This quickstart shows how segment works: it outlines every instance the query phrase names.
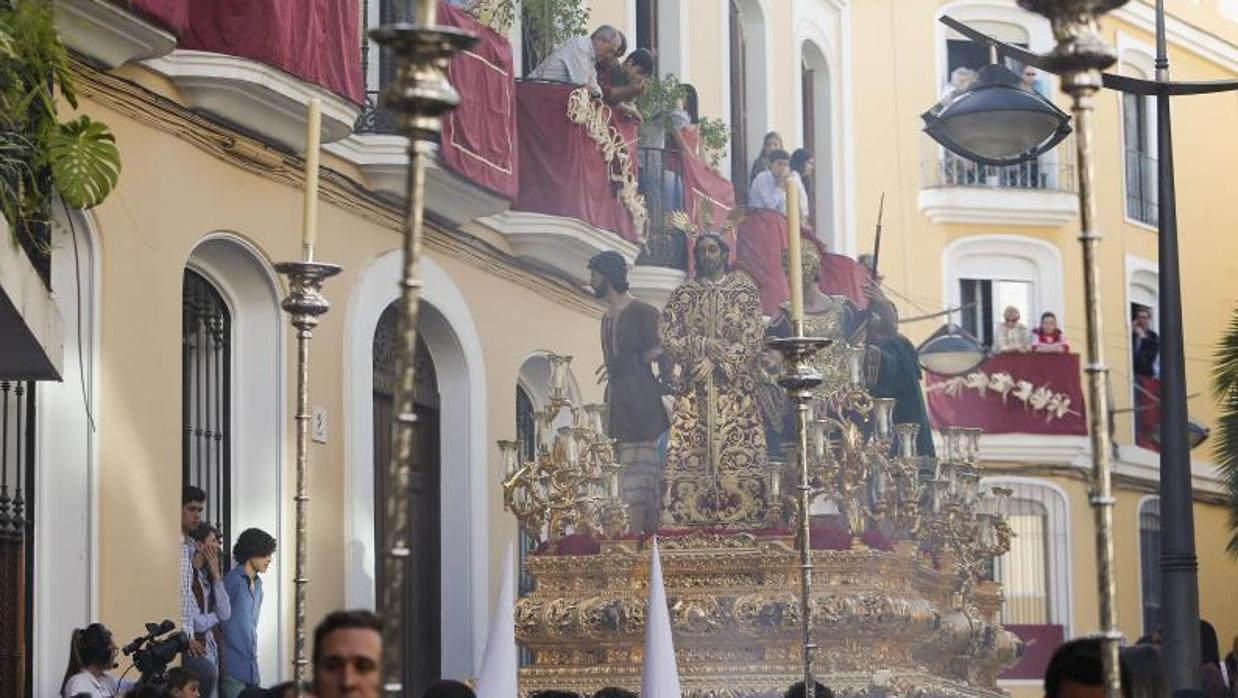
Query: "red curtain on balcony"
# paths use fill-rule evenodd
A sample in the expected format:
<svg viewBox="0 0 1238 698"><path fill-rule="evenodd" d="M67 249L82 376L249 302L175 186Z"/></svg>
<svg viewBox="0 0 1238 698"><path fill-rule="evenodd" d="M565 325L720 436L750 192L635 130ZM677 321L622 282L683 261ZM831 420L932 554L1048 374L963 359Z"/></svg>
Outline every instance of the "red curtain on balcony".
<svg viewBox="0 0 1238 698"><path fill-rule="evenodd" d="M616 186L610 180L609 167L599 147L589 136L583 126L570 122L567 116L568 95L578 86L562 84L523 82L516 87L518 124L519 195L513 208L517 210L577 218L596 227L614 232L629 241L637 241L639 236L630 216L616 195ZM627 144L633 177L637 161L637 122L616 109L612 114L610 127L616 130Z"/></svg>
<svg viewBox="0 0 1238 698"><path fill-rule="evenodd" d="M170 29L178 36L178 48L214 52L252 59L280 69L306 81L316 84L360 104L365 97L360 65L360 14L355 0L127 0L117 4L135 11Z"/></svg>
<svg viewBox="0 0 1238 698"><path fill-rule="evenodd" d="M478 45L454 58L449 69L449 79L460 95L460 105L444 118L439 159L450 170L509 199L515 200L519 192L517 170L515 91L512 48L505 37L482 24L472 15L443 3L439 3L439 23L468 31L478 37Z"/></svg>
<svg viewBox="0 0 1238 698"><path fill-rule="evenodd" d="M752 275L761 291L762 313L773 316L777 314L779 306L789 299L789 289L785 271L782 264L782 254L787 245L787 218L779 212L768 209L749 209L736 231L735 264ZM818 287L823 293L845 296L860 309L868 307L863 291L868 272L854 260L843 255L829 253L808 228L801 228L801 235L804 241L817 247L822 256L821 274Z"/></svg>
<svg viewBox="0 0 1238 698"><path fill-rule="evenodd" d="M1087 435L1087 427L1081 381L1079 356L1074 354L1009 353L993 355L967 376L948 377L925 373L925 389L930 419L935 429L947 426L980 427L990 434L1020 433L1058 435Z"/></svg>
<svg viewBox="0 0 1238 698"><path fill-rule="evenodd" d="M707 207L712 210L712 221L715 227L720 227L735 207L735 197L733 185L729 180L716 173L713 169L690 154L685 153L682 158L683 181L685 196L685 211L694 222L703 222L700 212Z"/></svg>

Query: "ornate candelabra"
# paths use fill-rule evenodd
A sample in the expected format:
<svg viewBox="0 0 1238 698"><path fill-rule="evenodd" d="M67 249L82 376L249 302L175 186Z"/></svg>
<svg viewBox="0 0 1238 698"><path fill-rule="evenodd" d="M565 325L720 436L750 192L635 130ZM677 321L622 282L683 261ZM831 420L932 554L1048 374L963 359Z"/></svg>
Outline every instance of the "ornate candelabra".
<svg viewBox="0 0 1238 698"><path fill-rule="evenodd" d="M541 538L545 528L545 542L554 545L570 531L611 538L621 536L628 526L627 508L621 497L619 478L620 465L615 459L615 441L606 436L604 426L606 407L600 404L574 405L566 393L566 379L571 357L551 354L550 398L544 409L535 413L536 442L535 455L529 460L521 462L521 441L501 440L497 442L500 451L504 507L515 515L522 528L533 538ZM570 416L569 424L557 426Z"/></svg>
<svg viewBox="0 0 1238 698"><path fill-rule="evenodd" d="M811 525L810 509L813 489L810 476L810 457L808 443L811 403L814 397L814 390L823 382L823 376L813 365L812 358L833 342L827 339L803 337L802 319L794 322L796 337L771 340L768 345L782 354L784 371L778 380L795 406L795 436L794 447L798 478L797 490L799 497L797 513L798 517L801 581L800 593L803 677L806 698L814 698L815 682L812 671L812 661L816 646L812 639L811 591L812 584ZM771 487L770 497L777 500L781 487Z"/></svg>
<svg viewBox="0 0 1238 698"><path fill-rule="evenodd" d="M323 281L341 272L338 265L307 261L277 263L274 268L289 279L289 294L282 302L282 308L289 314L291 323L297 332L297 372L296 453L294 619L294 678L299 691L304 682L307 663L305 648L307 565L307 536L309 499L308 474L310 417L309 410L309 346L313 330L318 325L319 317L329 311L329 303L321 293Z"/></svg>
<svg viewBox="0 0 1238 698"><path fill-rule="evenodd" d="M1062 90L1071 96L1076 133L1080 213L1086 316L1089 432L1093 470L1091 501L1095 513L1098 562L1099 602L1105 685L1108 698L1116 698L1120 693L1118 652L1121 635L1117 630L1116 593L1113 572L1112 510L1114 503L1111 486L1108 372L1103 359L1103 335L1100 290L1100 263L1096 251L1101 237L1096 229L1092 121L1095 94L1102 86L1101 71L1116 62L1116 56L1099 34L1098 17L1125 4L1127 0L1019 0L1019 6L1046 17L1051 22L1057 46L1045 57L1051 69L1062 74Z"/></svg>
<svg viewBox="0 0 1238 698"><path fill-rule="evenodd" d="M380 610L384 616L384 690L391 695L403 695L404 621L404 574L410 553L408 537L409 499L415 430L414 397L414 355L416 340L419 281L415 274L423 227L426 168L441 128L441 115L458 104L458 95L447 80L447 69L452 56L475 43L475 37L454 28L435 26L437 0L422 0L416 3L416 24L398 23L374 29L370 35L378 43L391 51L397 61L396 77L382 92L380 103L396 114L396 127L409 138L409 170L406 188L406 214L403 227L403 254L399 306L392 455L385 474L387 497L384 507L384 554Z"/></svg>

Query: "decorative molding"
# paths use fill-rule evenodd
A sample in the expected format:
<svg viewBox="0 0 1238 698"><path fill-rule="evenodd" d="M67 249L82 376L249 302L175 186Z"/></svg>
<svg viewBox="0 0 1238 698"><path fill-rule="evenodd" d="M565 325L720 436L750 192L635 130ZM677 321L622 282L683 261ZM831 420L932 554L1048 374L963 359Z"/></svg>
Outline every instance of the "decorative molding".
<svg viewBox="0 0 1238 698"><path fill-rule="evenodd" d="M638 298L654 305L660 309L664 306L672 291L684 283L687 278L686 272L673 268L645 265L636 265L629 268L628 279L631 290Z"/></svg>
<svg viewBox="0 0 1238 698"><path fill-rule="evenodd" d="M142 61L146 67L171 79L184 96L190 108L211 113L250 132L270 139L296 153L304 149L307 106L312 97L322 101L322 139L324 143L340 140L350 134L361 108L334 93L275 68L253 60L217 53L178 49L165 56Z"/></svg>
<svg viewBox="0 0 1238 698"><path fill-rule="evenodd" d="M372 191L392 197L392 201L404 201L408 179L408 139L403 136L384 135L372 133L355 133L345 138L323 147L359 167ZM508 200L481 187L441 166L436 159L426 170L426 208L457 227L473 220L505 211L512 205Z"/></svg>
<svg viewBox="0 0 1238 698"><path fill-rule="evenodd" d="M135 60L154 58L170 53L176 47L176 36L105 0L56 0L54 7L55 28L68 47L108 70Z"/></svg>
<svg viewBox="0 0 1238 698"><path fill-rule="evenodd" d="M508 211L478 221L504 236L517 256L527 258L551 268L583 285L590 279L587 264L590 258L599 252L613 250L623 255L631 266L640 250L638 246L621 238L613 233L594 227L577 219L536 213Z"/></svg>
<svg viewBox="0 0 1238 698"><path fill-rule="evenodd" d="M986 477L996 474L1062 474L1089 482L1091 477L1091 450L1088 436L1052 436L1021 434L992 434L981 436L979 458L985 465ZM1121 488L1152 492L1159 491L1160 475L1159 454L1130 444L1118 444L1112 466L1115 485ZM1196 501L1224 504L1227 490L1217 467L1213 462L1191 459L1193 496ZM934 443L941 448L940 436L934 433ZM1010 463L1025 464L1021 467L1006 467Z"/></svg>
<svg viewBox="0 0 1238 698"><path fill-rule="evenodd" d="M1077 194L1058 190L972 187L924 187L919 191L918 207L933 224L953 223L1058 227L1074 219L1079 211Z"/></svg>
<svg viewBox="0 0 1238 698"><path fill-rule="evenodd" d="M304 188L303 162L300 158L285 154L264 143L193 112L172 100L113 74L96 70L80 62L74 62L73 69L79 95L106 107L144 126L167 133L230 165L299 190ZM452 258L539 294L588 317L600 317L603 312L601 305L580 287L529 268L519 260L478 238L460 230L449 231L432 221L426 228L424 243L431 252ZM320 197L323 202L398 234L404 224L403 208L369 191L360 183L334 170L324 168L320 176ZM615 246L631 244L614 237Z"/></svg>
<svg viewBox="0 0 1238 698"><path fill-rule="evenodd" d="M1166 36L1167 40L1208 60L1233 73L1238 73L1238 46L1219 36L1189 24L1167 13L1166 20ZM1144 0L1137 0L1115 10L1112 16L1150 34L1155 34L1155 9Z"/></svg>
<svg viewBox="0 0 1238 698"><path fill-rule="evenodd" d="M62 317L47 286L39 276L22 248L12 239L9 224L0 216L0 336L5 336L4 351L0 353L0 378L9 379L61 380L64 348Z"/></svg>

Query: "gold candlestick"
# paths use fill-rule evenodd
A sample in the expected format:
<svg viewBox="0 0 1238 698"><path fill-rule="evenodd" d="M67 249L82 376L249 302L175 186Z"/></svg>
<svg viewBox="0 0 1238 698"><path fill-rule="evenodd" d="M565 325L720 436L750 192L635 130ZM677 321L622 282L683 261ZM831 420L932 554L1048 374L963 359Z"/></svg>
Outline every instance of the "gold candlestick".
<svg viewBox="0 0 1238 698"><path fill-rule="evenodd" d="M405 568L409 557L409 491L413 469L413 442L415 434L414 393L414 352L416 343L419 282L415 267L420 247L424 217L426 168L436 146L442 115L459 103L458 95L447 79L447 69L452 56L475 43L474 36L454 28L435 26L436 0L420 0L416 10L417 24L399 23L374 29L369 36L393 54L399 64L394 81L384 89L380 103L396 114L396 127L409 138L409 162L403 235L401 293L399 300L398 339L391 457L385 474L387 499L384 505L383 575L379 609L384 618L384 691L391 695L404 695Z"/></svg>
<svg viewBox="0 0 1238 698"><path fill-rule="evenodd" d="M811 554L810 508L812 493L809 464L808 439L809 404L813 397L813 389L821 384L823 377L812 365L811 360L818 352L831 344L833 340L797 336L803 332L801 322L794 337L770 340L766 345L782 354L784 370L778 381L795 405L795 450L798 469L798 512L801 582L800 598L801 612L803 677L806 698L814 698L815 686L812 671L812 663L816 644L812 641L811 595L813 565ZM798 262L793 262L792 269L798 268Z"/></svg>

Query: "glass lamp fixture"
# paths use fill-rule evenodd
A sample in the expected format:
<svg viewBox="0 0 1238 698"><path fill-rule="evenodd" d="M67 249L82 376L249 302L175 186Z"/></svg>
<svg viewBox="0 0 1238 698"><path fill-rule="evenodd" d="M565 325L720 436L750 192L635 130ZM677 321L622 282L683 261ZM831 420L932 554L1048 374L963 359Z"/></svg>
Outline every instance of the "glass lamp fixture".
<svg viewBox="0 0 1238 698"><path fill-rule="evenodd" d="M971 87L951 93L922 115L925 132L942 146L961 157L987 165L1004 166L1030 161L1054 147L1071 132L1070 117L1044 96L1022 87L1020 77L1003 65L994 63L983 67Z"/></svg>
<svg viewBox="0 0 1238 698"><path fill-rule="evenodd" d="M976 338L952 323L947 323L920 345L917 351L920 365L924 370L943 376L953 376L967 373L978 366L987 358L987 354Z"/></svg>

